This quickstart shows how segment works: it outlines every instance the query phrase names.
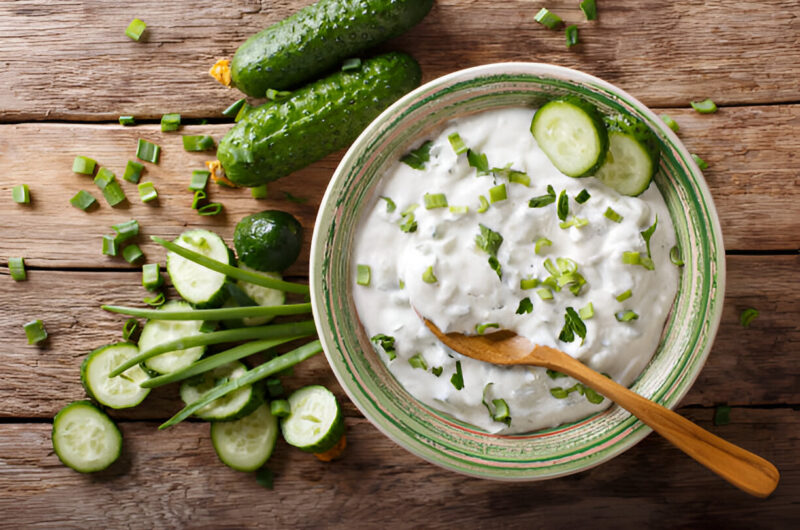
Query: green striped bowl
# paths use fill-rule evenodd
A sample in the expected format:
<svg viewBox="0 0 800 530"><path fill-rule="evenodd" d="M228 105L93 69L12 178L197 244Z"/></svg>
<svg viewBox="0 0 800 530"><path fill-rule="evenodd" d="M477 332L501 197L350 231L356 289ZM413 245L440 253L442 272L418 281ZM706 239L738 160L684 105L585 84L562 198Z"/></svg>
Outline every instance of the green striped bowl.
<svg viewBox="0 0 800 530"><path fill-rule="evenodd" d="M454 117L505 106L537 106L552 96L575 95L590 101L605 113L624 112L638 117L650 126L660 140L662 151L661 167L655 182L666 200L685 261L679 291L653 360L632 387L637 393L673 409L690 388L706 360L719 324L724 295L725 263L720 225L707 185L686 148L655 114L630 95L608 83L581 72L557 66L532 63L500 63L459 71L428 83L402 98L378 117L353 144L338 167L325 194L315 226L311 255L311 297L315 321L330 365L349 397L375 426L400 445L424 459L457 472L485 478L509 480L536 480L566 475L598 465L631 447L650 433L650 429L617 405L585 419L549 430L517 435L492 435L419 403L400 386L374 351L358 319L351 294L354 265L351 260L354 234L362 212L371 205L374 189L385 169L399 158L413 142Z"/></svg>

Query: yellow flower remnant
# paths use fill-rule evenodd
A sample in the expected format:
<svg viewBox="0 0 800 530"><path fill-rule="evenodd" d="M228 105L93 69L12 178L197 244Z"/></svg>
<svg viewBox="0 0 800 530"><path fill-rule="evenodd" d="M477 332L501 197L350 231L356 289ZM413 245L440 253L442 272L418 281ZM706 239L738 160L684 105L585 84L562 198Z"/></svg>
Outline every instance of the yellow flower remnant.
<svg viewBox="0 0 800 530"><path fill-rule="evenodd" d="M220 83L227 87L230 87L232 83L230 65L230 60L226 59L220 59L209 69L209 74Z"/></svg>

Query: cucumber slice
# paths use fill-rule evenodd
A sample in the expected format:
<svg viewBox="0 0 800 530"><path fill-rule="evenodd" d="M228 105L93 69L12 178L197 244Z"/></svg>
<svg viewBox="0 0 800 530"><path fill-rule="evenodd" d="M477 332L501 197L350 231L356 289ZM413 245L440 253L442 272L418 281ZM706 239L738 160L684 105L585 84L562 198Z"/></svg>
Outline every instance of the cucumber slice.
<svg viewBox="0 0 800 530"><path fill-rule="evenodd" d="M624 195L637 196L647 189L657 169L660 151L657 138L645 124L634 118L622 115L605 118L609 133L609 147L605 162L594 175L607 185Z"/></svg>
<svg viewBox="0 0 800 530"><path fill-rule="evenodd" d="M333 393L324 387L317 385L311 385L297 390L288 399L291 413L281 420L281 428L283 436L287 443L307 452L320 453L327 451L335 445L344 433L345 426L340 406Z"/></svg>
<svg viewBox="0 0 800 530"><path fill-rule="evenodd" d="M531 131L537 143L557 169L566 175L572 177L581 177L590 175L603 163L608 144L608 135L601 116L595 107L585 101L575 98L566 98L549 101L537 110L531 123Z"/></svg>
<svg viewBox="0 0 800 530"><path fill-rule="evenodd" d="M122 436L116 424L102 411L89 401L84 400L71 403L60 410L54 418L52 433L52 442L55 453L64 464L77 471L87 473L103 470L116 461L121 452Z"/></svg>
<svg viewBox="0 0 800 530"><path fill-rule="evenodd" d="M148 320L144 326L140 335L139 344L140 351L146 351L166 342L197 334L207 330L207 325L202 321L178 321ZM200 358L205 353L205 345L192 348L164 353L147 359L144 363L147 369L162 374L170 373L187 367ZM180 311L193 309L188 303L181 301L171 301L160 307L159 311Z"/></svg>
<svg viewBox="0 0 800 530"><path fill-rule="evenodd" d="M222 421L239 419L249 414L263 403L263 393L260 386L247 385L211 402L196 411L195 415L205 420ZM217 385L240 377L247 373L247 368L243 363L235 361L187 380L180 386L180 397L188 405L200 399Z"/></svg>
<svg viewBox="0 0 800 530"><path fill-rule="evenodd" d="M233 469L241 471L254 471L264 465L271 455L276 443L278 431L277 419L270 412L269 405L263 404L249 415L239 420L223 422L213 422L211 426L211 439L216 452L221 461Z"/></svg>
<svg viewBox="0 0 800 530"><path fill-rule="evenodd" d="M265 306L276 306L285 304L285 293L279 290L268 288L243 281L237 279L236 283L227 282L226 287L229 295L222 307L240 307L260 305ZM228 320L224 321L225 326L229 328L264 325L272 320L273 316L249 317L241 319ZM278 273L257 271L239 261L238 268L250 272L254 272L268 276L277 280L283 280L282 275Z"/></svg>
<svg viewBox="0 0 800 530"><path fill-rule="evenodd" d="M199 308L206 308L219 307L225 299L224 285L227 279L224 274L211 270L184 258L170 251L167 255L167 270L173 285L183 299ZM222 239L216 234L207 230L196 229L186 231L176 238L173 243L229 265L233 265L232 254Z"/></svg>
<svg viewBox="0 0 800 530"><path fill-rule="evenodd" d="M126 342L103 346L90 353L81 365L81 380L88 396L103 405L116 409L129 408L137 405L142 402L149 393L151 389L139 387L140 383L149 378L148 374L137 364L116 377L108 378L109 373L124 362L138 355L139 351L135 345Z"/></svg>

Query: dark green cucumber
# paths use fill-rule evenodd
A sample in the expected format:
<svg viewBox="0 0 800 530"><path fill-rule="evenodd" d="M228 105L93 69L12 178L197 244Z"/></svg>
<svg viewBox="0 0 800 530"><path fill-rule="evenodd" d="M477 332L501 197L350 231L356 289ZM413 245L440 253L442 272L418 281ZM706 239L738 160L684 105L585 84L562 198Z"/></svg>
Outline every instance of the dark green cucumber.
<svg viewBox="0 0 800 530"><path fill-rule="evenodd" d="M422 20L432 7L434 0L322 0L255 34L239 47L231 63L232 84L247 95L262 98L268 89L284 90L294 88L340 65L342 61L406 31Z"/></svg>
<svg viewBox="0 0 800 530"><path fill-rule="evenodd" d="M338 72L302 88L280 103L270 102L253 110L232 128L220 142L217 154L228 179L241 186L256 186L278 179L310 164L350 144L377 115L392 103L419 84L421 77L419 65L414 59L404 53L389 53L365 61L359 71Z"/></svg>

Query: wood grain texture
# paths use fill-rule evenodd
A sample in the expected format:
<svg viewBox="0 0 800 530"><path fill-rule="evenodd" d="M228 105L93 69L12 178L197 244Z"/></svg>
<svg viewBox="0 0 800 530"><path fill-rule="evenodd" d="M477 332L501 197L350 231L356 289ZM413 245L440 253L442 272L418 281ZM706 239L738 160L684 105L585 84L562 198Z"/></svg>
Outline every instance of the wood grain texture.
<svg viewBox="0 0 800 530"><path fill-rule="evenodd" d="M568 22L579 25L581 45L567 50L563 31L548 31L532 19L540 6L529 1L439 0L423 23L382 48L407 50L420 61L426 81L458 69L498 61L540 61L578 68L621 86L651 106L687 106L689 101L710 97L724 105L798 101L797 74L800 63L800 8L794 0L707 2L700 0L669 2L653 0L603 2L599 7L599 20L587 23L574 0L554 0L546 5ZM102 0L52 3L48 0L26 0L0 2L0 65L5 73L0 79L0 120L114 120L121 114L132 114L142 118L156 118L169 111L189 116L214 117L241 94L218 85L205 73L218 57L231 57L238 46L250 35L309 4L310 0L198 2L149 0L131 3ZM124 35L125 26L136 16L149 24L143 41L133 42Z"/></svg>
<svg viewBox="0 0 800 530"><path fill-rule="evenodd" d="M0 513L13 514L15 527L209 527L220 524L230 529L265 525L280 528L452 528L456 527L557 528L591 520L593 528L609 527L623 520L633 528L792 528L799 522L800 502L796 494L800 485L795 449L800 441L800 414L790 409L770 410L732 409L730 425L712 427L710 410L682 410L688 417L725 438L772 459L783 472L782 481L769 500L755 500L729 486L654 435L609 463L576 475L544 482L506 483L469 478L433 466L399 448L363 419L348 419L348 447L342 459L327 465L280 442L268 465L276 474L274 491L267 491L257 485L252 474L233 472L218 461L210 444L207 423L186 423L159 433L153 423L123 423L124 448L122 458L107 470L92 476L81 475L61 465L50 446L50 424L0 424Z"/></svg>
<svg viewBox="0 0 800 530"><path fill-rule="evenodd" d="M124 317L103 312L99 305L108 303L139 305L146 292L140 285L140 275L136 272L94 272L30 271L28 282L12 282L4 269L0 271L0 360L4 368L0 384L0 417L49 418L67 402L85 397L79 378L80 364L89 351L104 344L120 340ZM682 404L710 406L721 402L739 405L757 405L800 404L800 369L793 356L800 345L800 306L795 293L800 292L800 278L796 273L800 260L798 256L729 256L728 261L728 289L721 328L707 364ZM332 388L345 405L345 412L351 416L359 415L337 383L324 358L320 355L297 367L294 376L284 381L288 390L316 382ZM154 391L141 406L130 410L113 412L115 417L133 419L166 419L181 407L173 387L165 387ZM45 347L28 346L22 328L23 323L36 318L43 319L50 336ZM747 330L739 324L739 311L750 306L758 307L762 314Z"/></svg>

